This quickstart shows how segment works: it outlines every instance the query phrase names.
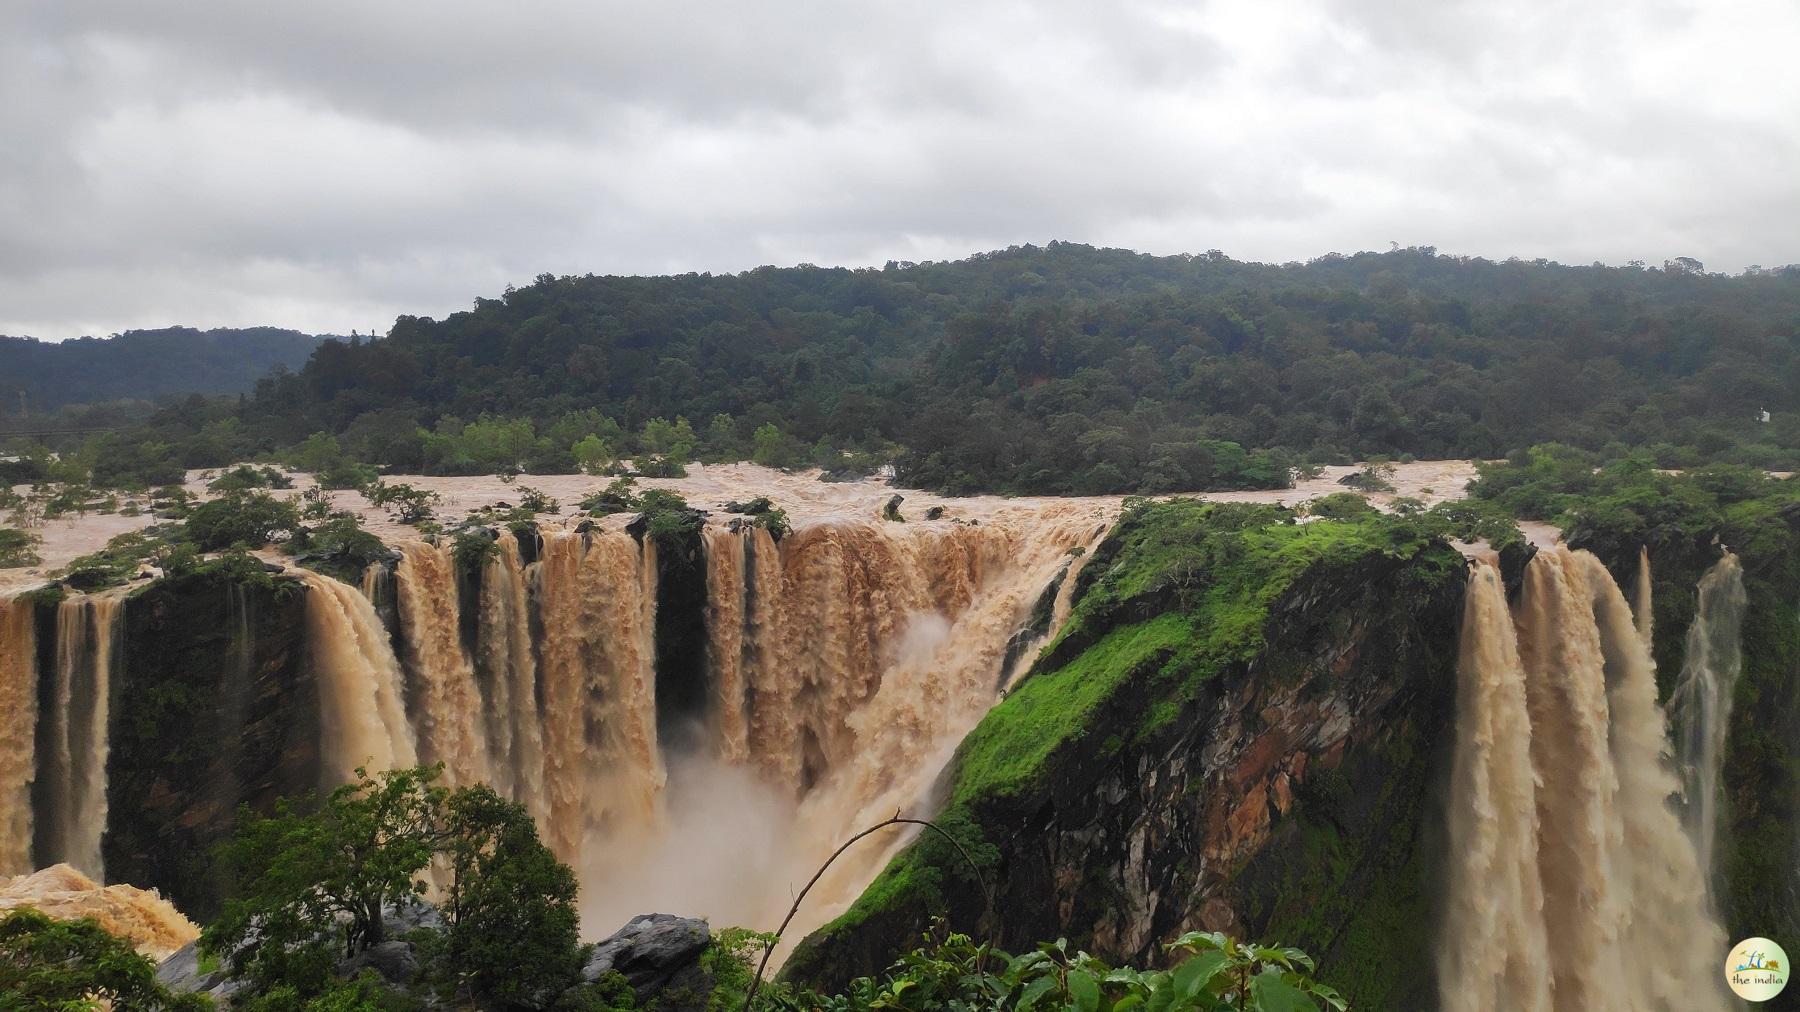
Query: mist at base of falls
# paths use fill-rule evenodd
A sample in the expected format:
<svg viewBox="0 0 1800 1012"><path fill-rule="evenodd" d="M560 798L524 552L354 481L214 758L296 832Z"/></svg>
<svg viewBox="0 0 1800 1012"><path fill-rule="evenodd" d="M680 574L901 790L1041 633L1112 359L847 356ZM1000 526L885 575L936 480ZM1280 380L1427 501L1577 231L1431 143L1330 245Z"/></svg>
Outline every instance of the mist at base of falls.
<svg viewBox="0 0 1800 1012"><path fill-rule="evenodd" d="M1049 506L1029 524L822 522L798 529L777 543L764 528L703 527L690 542L663 545L608 528L549 532L530 554L504 529L474 584L459 578L449 548L408 542L392 579L398 622L392 650L364 593L308 573L310 657L328 715L343 713L352 698L384 702L356 733L329 734L321 760L332 777L367 759L445 763L447 784L487 782L534 813L546 843L578 873L584 936L605 937L642 912L672 912L765 931L777 927L798 892L846 838L890 816L930 817L942 774L958 743L995 701L1009 646L1076 548L1089 548L1104 529L1088 508ZM900 826L859 842L822 875L787 934L787 947L849 906L914 831ZM692 670L661 671L665 627L705 630L704 652L679 645L706 668L698 712L674 722L657 712L663 677L693 678ZM704 612L666 623L665 602ZM1067 617L1065 594L1052 624Z"/></svg>
<svg viewBox="0 0 1800 1012"><path fill-rule="evenodd" d="M716 927L739 925L772 931L771 906L778 901L784 908L807 875L790 847L798 804L745 767L709 755L691 755L670 762L657 826L628 829L616 839L584 848L578 869L583 938L605 938L637 915L648 912L673 912L706 918Z"/></svg>

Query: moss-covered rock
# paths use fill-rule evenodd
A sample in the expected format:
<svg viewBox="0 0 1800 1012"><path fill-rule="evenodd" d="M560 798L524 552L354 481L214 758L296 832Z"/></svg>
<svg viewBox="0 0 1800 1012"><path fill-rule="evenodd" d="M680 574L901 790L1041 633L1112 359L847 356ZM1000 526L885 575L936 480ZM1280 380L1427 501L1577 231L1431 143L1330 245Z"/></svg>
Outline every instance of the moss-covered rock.
<svg viewBox="0 0 1800 1012"><path fill-rule="evenodd" d="M939 822L970 851L995 899L988 911L979 882L954 847L929 834L897 857L852 909L803 943L788 964L789 976L829 986L880 968L938 912L1013 949L1061 935L1104 956L1141 965L1160 960L1160 944L1195 926L1279 939L1319 956L1322 976L1365 1007L1428 1007L1435 1002L1430 974L1397 974L1430 948L1429 824L1436 818L1432 761L1448 748L1457 627L1466 566L1454 549L1386 516L1302 523L1280 508L1179 502L1132 505L1081 575L1071 621L1022 684L962 743Z"/></svg>

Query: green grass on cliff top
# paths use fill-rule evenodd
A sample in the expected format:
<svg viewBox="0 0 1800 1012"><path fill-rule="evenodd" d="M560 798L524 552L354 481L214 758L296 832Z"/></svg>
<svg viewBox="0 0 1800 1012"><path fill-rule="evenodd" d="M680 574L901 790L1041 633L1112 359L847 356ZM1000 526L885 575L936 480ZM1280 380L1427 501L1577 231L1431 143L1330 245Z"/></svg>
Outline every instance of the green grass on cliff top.
<svg viewBox="0 0 1800 1012"><path fill-rule="evenodd" d="M1248 661L1261 650L1270 606L1307 570L1321 561L1348 564L1373 552L1408 556L1424 543L1424 534L1393 518L1375 516L1350 520L1297 523L1290 512L1274 507L1175 501L1134 504L1115 531L1119 551L1092 564L1106 567L1079 600L1059 641L1075 637L1092 643L1065 663L1033 673L969 735L962 746L954 799L959 802L1028 791L1055 750L1093 726L1092 715L1128 680L1151 690L1135 704L1152 720L1173 712L1153 702L1190 697L1199 684L1230 663Z"/></svg>

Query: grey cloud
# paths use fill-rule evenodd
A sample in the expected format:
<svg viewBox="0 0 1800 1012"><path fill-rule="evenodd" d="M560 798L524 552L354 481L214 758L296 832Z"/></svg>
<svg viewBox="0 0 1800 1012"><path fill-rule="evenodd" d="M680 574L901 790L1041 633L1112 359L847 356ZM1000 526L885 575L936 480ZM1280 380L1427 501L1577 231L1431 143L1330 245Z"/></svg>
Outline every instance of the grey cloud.
<svg viewBox="0 0 1800 1012"><path fill-rule="evenodd" d="M840 4L326 3L291 5L28 1L0 11L0 254L0 331L55 337L177 322L369 329L401 312L440 315L537 273L739 270L765 262L863 263L954 256L1000 245L1063 238L1166 252L1212 249L1278 261L1410 241L1490 256L1550 256L1578 262L1695 255L1717 269L1800 260L1782 223L1800 214L1800 80L1789 55L1800 41L1800 10L1742 0L1688 6L1305 0L1261 4L995 2L936 7Z"/></svg>

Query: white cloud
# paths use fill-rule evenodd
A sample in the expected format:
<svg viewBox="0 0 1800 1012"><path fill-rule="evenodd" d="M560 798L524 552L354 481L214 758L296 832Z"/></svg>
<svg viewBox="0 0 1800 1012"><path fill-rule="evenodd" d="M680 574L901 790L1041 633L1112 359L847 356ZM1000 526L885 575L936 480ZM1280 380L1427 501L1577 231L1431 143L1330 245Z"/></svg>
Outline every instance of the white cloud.
<svg viewBox="0 0 1800 1012"><path fill-rule="evenodd" d="M1062 238L1164 253L1218 248L1240 257L1281 261L1407 242L1498 258L1546 256L1576 262L1697 256L1716 270L1800 260L1789 225L1800 213L1800 9L1787 2L1533 3L1323 0L1230 4L977 3L931 8L826 3L662 5L434 2L237 5L42 0L11 5L0 16L0 278L0 332L56 337L174 323L368 330L403 312L438 316L540 273L739 270L767 262L861 263L960 256L984 248Z"/></svg>

